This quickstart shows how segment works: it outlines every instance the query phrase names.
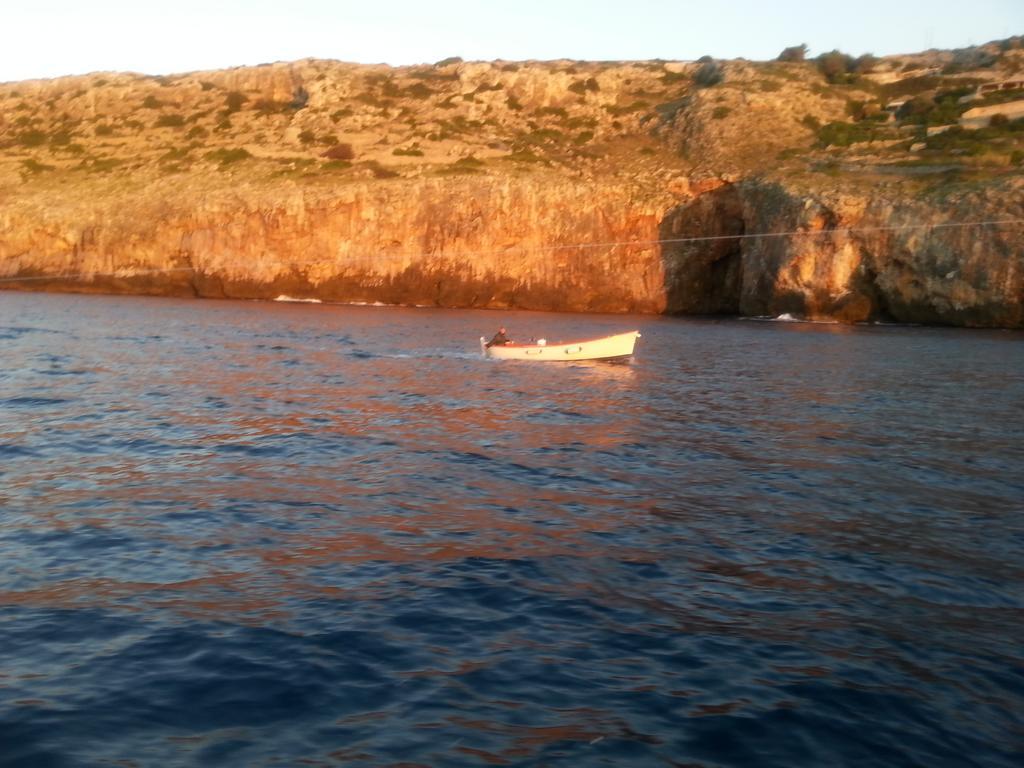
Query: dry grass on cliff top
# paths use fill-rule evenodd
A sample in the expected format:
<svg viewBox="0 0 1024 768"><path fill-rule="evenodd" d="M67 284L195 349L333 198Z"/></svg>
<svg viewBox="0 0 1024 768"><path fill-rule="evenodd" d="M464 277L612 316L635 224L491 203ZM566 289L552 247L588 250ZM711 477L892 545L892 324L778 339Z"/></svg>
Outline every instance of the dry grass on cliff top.
<svg viewBox="0 0 1024 768"><path fill-rule="evenodd" d="M659 186L680 175L771 173L854 184L883 177L917 183L931 175L958 172L981 178L1017 173L1024 158L1024 120L998 120L978 131L955 129L929 136L929 128L956 123L966 108L957 100L981 83L1012 78L1024 69L1024 51L1008 46L989 46L968 57L952 52L886 58L855 76L827 76L815 62L463 62L455 59L430 66L391 68L315 60L160 77L124 73L100 74L0 85L0 189L12 194L58 189L93 194L138 192L160 182L173 189L203 191L248 184L314 187L431 177L459 180L548 176L581 180L620 178Z"/></svg>

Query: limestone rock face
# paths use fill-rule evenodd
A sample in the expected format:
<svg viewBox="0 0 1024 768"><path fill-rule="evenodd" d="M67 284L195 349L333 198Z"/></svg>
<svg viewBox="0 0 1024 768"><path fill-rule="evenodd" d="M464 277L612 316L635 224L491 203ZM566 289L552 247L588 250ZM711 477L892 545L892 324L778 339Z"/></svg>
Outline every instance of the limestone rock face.
<svg viewBox="0 0 1024 768"><path fill-rule="evenodd" d="M0 264L5 277L39 278L68 274L72 279L37 279L8 283L9 287L185 294L212 297L269 298L284 294L333 300L472 307L512 307L548 310L658 312L665 310L664 277L657 238L661 216L672 200L670 195L571 182L421 179L417 181L350 185L341 190L268 189L224 192L194 201L163 188L166 197L153 189L128 201L98 199L71 206L47 206L41 201L21 201L0 211Z"/></svg>
<svg viewBox="0 0 1024 768"><path fill-rule="evenodd" d="M991 190L952 193L938 200L915 200L878 195L853 195L827 190L809 194L777 182L747 181L718 188L668 213L662 227L662 238L707 237L711 239L665 244L668 312L724 312L755 316L791 315L854 322L877 320L984 327L1024 327L1024 250L1020 247L1024 225L1024 179L1009 179Z"/></svg>

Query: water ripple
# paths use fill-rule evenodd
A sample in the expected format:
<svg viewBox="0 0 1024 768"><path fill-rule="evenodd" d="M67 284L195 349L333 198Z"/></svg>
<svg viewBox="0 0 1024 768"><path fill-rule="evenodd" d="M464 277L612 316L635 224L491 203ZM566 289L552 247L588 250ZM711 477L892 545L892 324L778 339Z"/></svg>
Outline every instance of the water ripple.
<svg viewBox="0 0 1024 768"><path fill-rule="evenodd" d="M475 340L497 323L492 313L12 294L0 307L6 362L0 387L0 765L398 765L1015 766L1024 761L1024 517L1024 354L1018 334L632 318L644 333L635 365L522 365L479 360ZM570 338L622 328L622 318L506 312L500 320L520 335Z"/></svg>

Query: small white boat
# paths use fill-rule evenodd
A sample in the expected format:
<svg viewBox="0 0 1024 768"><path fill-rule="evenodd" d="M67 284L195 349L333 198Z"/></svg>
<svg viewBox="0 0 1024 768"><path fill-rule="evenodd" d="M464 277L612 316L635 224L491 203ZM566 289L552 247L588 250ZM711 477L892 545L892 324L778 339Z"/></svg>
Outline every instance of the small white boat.
<svg viewBox="0 0 1024 768"><path fill-rule="evenodd" d="M488 347L485 337L480 338L481 352L486 357L500 359L551 361L560 362L586 360L612 360L626 358L633 354L636 339L642 336L638 330L591 340L565 343L549 344L543 339L527 344L513 343Z"/></svg>

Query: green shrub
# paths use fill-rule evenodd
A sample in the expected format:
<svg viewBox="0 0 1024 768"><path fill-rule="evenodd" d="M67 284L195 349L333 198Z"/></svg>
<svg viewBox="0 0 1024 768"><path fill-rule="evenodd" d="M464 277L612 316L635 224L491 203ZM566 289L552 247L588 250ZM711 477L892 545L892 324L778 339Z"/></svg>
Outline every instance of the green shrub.
<svg viewBox="0 0 1024 768"><path fill-rule="evenodd" d="M897 112L897 117L902 121L909 124L930 125L943 125L956 123L961 115L971 105L962 105L958 103L956 98L946 95L941 95L933 98L926 95L918 95L904 104Z"/></svg>
<svg viewBox="0 0 1024 768"><path fill-rule="evenodd" d="M439 61L434 64L435 67L444 67L455 64L463 63L463 59L458 56L452 56Z"/></svg>
<svg viewBox="0 0 1024 768"><path fill-rule="evenodd" d="M927 149L944 151L955 150L966 151L970 154L970 149L978 144L978 140L982 138L980 131L969 131L957 125L943 132L935 134L926 138Z"/></svg>
<svg viewBox="0 0 1024 768"><path fill-rule="evenodd" d="M431 89L421 82L417 82L402 90L401 94L409 98L413 98L422 100L434 95L435 91Z"/></svg>
<svg viewBox="0 0 1024 768"><path fill-rule="evenodd" d="M214 83L207 81L201 81L200 84L202 91L207 91L211 90L216 87Z"/></svg>
<svg viewBox="0 0 1024 768"><path fill-rule="evenodd" d="M547 106L535 110L534 114L539 117L548 116L554 116L563 119L567 119L568 113L566 109L562 107Z"/></svg>
<svg viewBox="0 0 1024 768"><path fill-rule="evenodd" d="M579 80L575 81L568 86L568 90L583 96L588 92L596 92L600 91L600 87L595 77L590 77L583 80Z"/></svg>
<svg viewBox="0 0 1024 768"><path fill-rule="evenodd" d="M350 161L354 159L355 155L352 145L347 143L337 143L321 153L321 157L325 157L332 160Z"/></svg>
<svg viewBox="0 0 1024 768"><path fill-rule="evenodd" d="M938 88L944 82L942 78L934 75L922 75L878 86L878 96L884 100L912 97Z"/></svg>
<svg viewBox="0 0 1024 768"><path fill-rule="evenodd" d="M225 111L229 114L239 111L244 103L248 101L248 97L244 94L238 91L229 91L225 97Z"/></svg>
<svg viewBox="0 0 1024 768"><path fill-rule="evenodd" d="M1024 98L1024 94L1020 88L1016 89L996 92L987 94L978 99L971 102L970 107L992 106L1008 102L1020 100ZM974 93L974 89L959 89Z"/></svg>
<svg viewBox="0 0 1024 768"><path fill-rule="evenodd" d="M878 61L877 57L870 53L866 53L858 57L855 61L852 71L857 74L868 74L872 72Z"/></svg>
<svg viewBox="0 0 1024 768"><path fill-rule="evenodd" d="M799 45L786 48L778 55L777 60L783 62L804 62L809 47L805 44Z"/></svg>
<svg viewBox="0 0 1024 768"><path fill-rule="evenodd" d="M435 175L477 174L483 172L484 162L472 156L468 156L460 159L449 165L441 168L435 169Z"/></svg>
<svg viewBox="0 0 1024 768"><path fill-rule="evenodd" d="M597 118L586 116L576 116L565 122L565 127L569 129L588 128L593 128L597 126L598 122Z"/></svg>
<svg viewBox="0 0 1024 768"><path fill-rule="evenodd" d="M409 73L409 77L422 80L447 81L459 80L458 72L453 72L447 73L443 72L439 72L433 69L421 69Z"/></svg>
<svg viewBox="0 0 1024 768"><path fill-rule="evenodd" d="M712 114L712 118L717 120L726 118L732 111L730 107L724 106L718 106L714 108Z"/></svg>
<svg viewBox="0 0 1024 768"><path fill-rule="evenodd" d="M694 83L699 87L705 88L714 86L720 83L724 80L725 72L721 64L713 60L703 61L701 66L697 71L694 77Z"/></svg>
<svg viewBox="0 0 1024 768"><path fill-rule="evenodd" d="M321 163L320 167L322 170L333 171L337 171L350 169L352 167L352 163L346 160L330 160Z"/></svg>
<svg viewBox="0 0 1024 768"><path fill-rule="evenodd" d="M878 129L874 123L858 123L832 122L821 127L818 132L818 143L820 147L835 146L845 147L855 143L872 140L877 137Z"/></svg>
<svg viewBox="0 0 1024 768"><path fill-rule="evenodd" d="M817 59L818 68L828 82L832 84L849 84L857 81L859 75L871 72L878 60L871 54L865 54L857 58L836 50L821 54Z"/></svg>
<svg viewBox="0 0 1024 768"><path fill-rule="evenodd" d="M819 119L811 114L807 114L802 118L801 123L806 127L816 132L822 127Z"/></svg>
<svg viewBox="0 0 1024 768"><path fill-rule="evenodd" d="M666 69L657 80L659 80L666 85L672 85L672 83L677 83L685 80L689 80L690 76L684 72L673 72Z"/></svg>
<svg viewBox="0 0 1024 768"><path fill-rule="evenodd" d="M573 140L573 143L578 146L581 146L591 141L594 137L594 132L589 130L580 132Z"/></svg>
<svg viewBox="0 0 1024 768"><path fill-rule="evenodd" d="M828 82L834 84L848 83L848 75L854 61L852 57L837 50L819 55L817 61L818 68Z"/></svg>
<svg viewBox="0 0 1024 768"><path fill-rule="evenodd" d="M186 147L181 147L177 148L170 148L157 160L162 163L179 161L185 159L190 153L192 148Z"/></svg>
<svg viewBox="0 0 1024 768"><path fill-rule="evenodd" d="M123 161L113 158L95 158L90 161L86 161L79 167L89 172L96 173L106 173L122 165Z"/></svg>
<svg viewBox="0 0 1024 768"><path fill-rule="evenodd" d="M531 144L540 144L552 142L559 142L565 140L565 135L561 132L554 129L538 129L529 134L524 136L523 140Z"/></svg>
<svg viewBox="0 0 1024 768"><path fill-rule="evenodd" d="M392 155L397 156L409 156L420 157L424 156L424 152L420 149L414 148L402 149L404 148L396 148L392 151Z"/></svg>
<svg viewBox="0 0 1024 768"><path fill-rule="evenodd" d="M162 107L163 103L153 95L149 95L142 101L142 107L149 109L156 109Z"/></svg>
<svg viewBox="0 0 1024 768"><path fill-rule="evenodd" d="M186 134L186 138L190 139L197 138L203 138L208 136L208 131L204 127L196 125L191 128Z"/></svg>
<svg viewBox="0 0 1024 768"><path fill-rule="evenodd" d="M72 135L69 131L61 130L54 133L50 136L50 145L56 147L65 147L71 144Z"/></svg>
<svg viewBox="0 0 1024 768"><path fill-rule="evenodd" d="M364 164L372 171L375 178L380 179L396 178L400 176L399 173L388 168L376 161L369 161Z"/></svg>
<svg viewBox="0 0 1024 768"><path fill-rule="evenodd" d="M989 126L994 128L1007 126L1011 123L1009 118L1006 114L1000 113L992 115L989 121Z"/></svg>
<svg viewBox="0 0 1024 768"><path fill-rule="evenodd" d="M382 108L389 106L390 102L381 99L375 94L369 91L365 91L353 97L356 101L373 107Z"/></svg>
<svg viewBox="0 0 1024 768"><path fill-rule="evenodd" d="M316 140L316 136L314 132L310 130L306 129L299 133L298 139L302 144L307 145L314 143Z"/></svg>
<svg viewBox="0 0 1024 768"><path fill-rule="evenodd" d="M339 122L342 119L354 115L354 110L349 107L344 107L334 111L330 116L331 121L335 123Z"/></svg>
<svg viewBox="0 0 1024 768"><path fill-rule="evenodd" d="M296 111L303 109L309 101L309 93L304 87L298 86L293 92L292 100L289 103L289 108Z"/></svg>
<svg viewBox="0 0 1024 768"><path fill-rule="evenodd" d="M253 156L246 149L242 148L226 149L228 148L221 148L204 154L204 159L217 163L222 167L244 160L251 158Z"/></svg>
<svg viewBox="0 0 1024 768"><path fill-rule="evenodd" d="M35 147L43 145L47 140L47 134L39 130L30 130L17 134L15 141L19 144L26 147Z"/></svg>
<svg viewBox="0 0 1024 768"><path fill-rule="evenodd" d="M283 113L291 111L290 102L275 101L270 99L259 99L252 103L252 109L262 116L278 113Z"/></svg>
<svg viewBox="0 0 1024 768"><path fill-rule="evenodd" d="M506 100L506 104L509 109L515 111L520 111L524 108L522 104L515 96L510 94Z"/></svg>
<svg viewBox="0 0 1024 768"><path fill-rule="evenodd" d="M972 70L992 67L999 60L997 56L977 46L953 51L953 60L942 69L942 74L946 75L957 74Z"/></svg>
<svg viewBox="0 0 1024 768"><path fill-rule="evenodd" d="M434 169L432 173L438 176L461 175L479 174L484 172L482 170L475 168L453 164Z"/></svg>
<svg viewBox="0 0 1024 768"><path fill-rule="evenodd" d="M613 116L619 116L630 113L645 110L650 106L649 102L642 100L637 100L628 105L605 105L604 110Z"/></svg>
<svg viewBox="0 0 1024 768"><path fill-rule="evenodd" d="M179 114L161 114L155 122L155 127L183 127L185 124L185 117Z"/></svg>
<svg viewBox="0 0 1024 768"><path fill-rule="evenodd" d="M55 170L54 166L44 164L32 158L22 160L22 167L25 173L30 174L35 174Z"/></svg>
<svg viewBox="0 0 1024 768"><path fill-rule="evenodd" d="M838 177L842 172L842 166L837 160L831 159L815 166L814 170L825 174L832 177Z"/></svg>
<svg viewBox="0 0 1024 768"><path fill-rule="evenodd" d="M1016 166L1024 165L1024 150L1016 149L1011 152L1010 159L1010 164Z"/></svg>

